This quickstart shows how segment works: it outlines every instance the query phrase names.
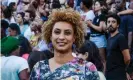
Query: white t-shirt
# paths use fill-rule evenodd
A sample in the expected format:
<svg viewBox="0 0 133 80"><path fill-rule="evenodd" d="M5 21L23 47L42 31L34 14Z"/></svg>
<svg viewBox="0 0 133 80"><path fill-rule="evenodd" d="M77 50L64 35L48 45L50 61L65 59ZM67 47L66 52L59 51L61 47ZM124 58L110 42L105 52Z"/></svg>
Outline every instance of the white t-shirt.
<svg viewBox="0 0 133 80"><path fill-rule="evenodd" d="M94 10L89 10L89 11L85 13L86 12L81 13L81 18L85 21L89 21L87 20L93 21L94 17L95 19L95 15L93 11ZM87 32L90 32L90 30L91 29L87 28Z"/></svg>
<svg viewBox="0 0 133 80"><path fill-rule="evenodd" d="M85 21L89 20L93 21L94 17L95 19L95 15L93 11L94 10L89 10L89 11L85 13L86 12L82 12L81 15L81 16L84 20Z"/></svg>
<svg viewBox="0 0 133 80"><path fill-rule="evenodd" d="M38 46L33 47L39 51L49 50L48 49L48 47L45 41L44 40L40 40L42 41L38 41L40 42L36 45Z"/></svg>
<svg viewBox="0 0 133 80"><path fill-rule="evenodd" d="M34 32L32 32L30 26L29 26L25 32L24 35L24 37L28 39L28 42L33 34L34 36Z"/></svg>
<svg viewBox="0 0 133 80"><path fill-rule="evenodd" d="M16 56L11 56L7 57L3 56L1 58L1 79L4 80L21 80L19 78L19 74L22 70L27 69L29 68L28 63L26 60L20 57Z"/></svg>

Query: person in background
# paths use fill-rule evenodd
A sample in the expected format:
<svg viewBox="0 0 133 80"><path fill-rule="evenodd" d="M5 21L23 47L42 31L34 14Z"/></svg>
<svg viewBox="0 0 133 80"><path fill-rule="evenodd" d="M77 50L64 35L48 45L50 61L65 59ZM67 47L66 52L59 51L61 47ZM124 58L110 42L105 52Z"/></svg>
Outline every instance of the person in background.
<svg viewBox="0 0 133 80"><path fill-rule="evenodd" d="M90 41L94 42L99 49L100 56L102 57L104 65L104 73L105 71L106 65L105 67L106 63L106 54L105 49L107 45L107 41L105 35L105 30L104 32L106 25L105 24L106 20L106 16L103 11L104 9L103 8L105 5L106 4L102 1L96 0L94 4L94 9L96 16L93 21L94 22L88 21L87 22L88 27L90 27L91 34L90 35Z"/></svg>
<svg viewBox="0 0 133 80"><path fill-rule="evenodd" d="M14 13L16 10L17 6L15 2L12 2L8 5L10 6L5 7L7 8L3 10L4 17L7 22L8 20L9 25L11 23L15 23L15 17L14 19L15 14Z"/></svg>
<svg viewBox="0 0 133 80"><path fill-rule="evenodd" d="M89 62L95 63L93 64L97 66L96 67L98 71L100 78L100 80L106 80L106 79L102 72L103 72L103 67L104 69L103 65L103 61L99 53L99 51L96 45L94 45L96 44L90 41L85 41L83 45L77 50L78 54L77 52L79 58L81 58L88 61Z"/></svg>
<svg viewBox="0 0 133 80"><path fill-rule="evenodd" d="M17 13L16 17L16 21L20 28L21 33L23 36L26 30L27 30L29 26L28 25L24 25L24 15L26 15L22 12L18 12L20 13Z"/></svg>
<svg viewBox="0 0 133 80"><path fill-rule="evenodd" d="M19 56L21 56L26 53L29 53L31 50L30 44L27 39L23 36L21 35L19 26L15 23L11 23L8 28L9 35L7 36L11 36L17 38L19 40L19 44L21 47L20 48L20 52Z"/></svg>
<svg viewBox="0 0 133 80"><path fill-rule="evenodd" d="M34 66L37 62L45 59L49 59L53 57L53 53L52 53L48 50L46 50L42 52L38 51L31 52L28 58L28 62L30 70L30 74Z"/></svg>
<svg viewBox="0 0 133 80"><path fill-rule="evenodd" d="M29 41L30 39L30 37L35 34L34 33L34 32L31 31L31 27L30 27L32 22L34 21L35 17L36 16L34 11L30 10L26 10L25 12L24 21L24 25L27 26L28 26L28 27L25 32L24 35L24 37L28 39Z"/></svg>
<svg viewBox="0 0 133 80"><path fill-rule="evenodd" d="M26 60L20 57L18 57L19 55L19 49L20 51L19 45L19 41L17 39L10 36L8 37L6 37L1 40L1 54L3 54L3 56L1 58L1 79L4 80L28 80L28 67L29 69L28 62Z"/></svg>
<svg viewBox="0 0 133 80"><path fill-rule="evenodd" d="M22 0L22 12L26 12L24 11L28 10L29 7L32 0Z"/></svg>
<svg viewBox="0 0 133 80"><path fill-rule="evenodd" d="M32 49L37 45L41 38L41 32L42 34L41 26L42 25L40 25L35 21L32 22L30 28L31 26L31 31L34 32L34 33L35 34L30 37L30 41L29 41L32 48Z"/></svg>
<svg viewBox="0 0 133 80"><path fill-rule="evenodd" d="M1 39L7 36L6 32L8 28L9 24L6 20L1 20Z"/></svg>
<svg viewBox="0 0 133 80"><path fill-rule="evenodd" d="M109 31L110 35L109 39L108 37L107 50L107 55L106 70L106 76L107 80L125 80L127 79L126 75L126 71L128 66L130 62L130 56L129 52L128 45L127 41L124 35L120 33L119 34L118 28L120 24L120 17L118 15L114 14L110 15L107 18L107 30Z"/></svg>
<svg viewBox="0 0 133 80"><path fill-rule="evenodd" d="M133 34L133 32L132 34L133 29L132 25L133 27L133 17L132 13L133 15L133 10L131 9L127 9L126 11L125 6L126 3L125 0L115 0L116 4L116 8L118 12L117 15L119 15L121 19L121 22L119 28L119 32L121 33L125 36L128 41L128 46L131 51L132 38ZM130 5L129 7L131 8Z"/></svg>
<svg viewBox="0 0 133 80"><path fill-rule="evenodd" d="M52 52L54 53L54 57L49 59L50 60L44 60L36 63L32 71L31 70L30 80L40 79L54 80L69 79L67 80L71 79L86 80L86 79L93 80L99 80L99 76L97 72L96 68L93 63L84 61L85 60L80 61L80 59L73 57L72 52L73 52L72 47L75 44L78 49L83 43L84 41L84 32L81 20L80 14L75 11L72 9L56 9L55 11L54 9L49 17L49 20L44 24L43 29L43 36L45 41L46 39L46 43L52 48Z"/></svg>
<svg viewBox="0 0 133 80"><path fill-rule="evenodd" d="M94 10L91 10L93 2L92 0L81 0L80 6L83 12L81 12L81 15L82 21L86 22L87 21L91 21L92 22L95 17L95 15L93 11ZM88 40L89 40L90 36L90 28L87 26L86 25L87 29L86 28L87 35L85 35Z"/></svg>

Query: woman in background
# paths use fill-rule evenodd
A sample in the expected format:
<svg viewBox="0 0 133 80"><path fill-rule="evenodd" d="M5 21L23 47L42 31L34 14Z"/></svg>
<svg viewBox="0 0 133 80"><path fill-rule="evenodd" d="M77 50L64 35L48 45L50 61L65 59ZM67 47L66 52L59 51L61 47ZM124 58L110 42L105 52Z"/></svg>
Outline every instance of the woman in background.
<svg viewBox="0 0 133 80"><path fill-rule="evenodd" d="M96 44L90 41L85 41L85 42L81 47L78 51L77 49L78 55L78 57L88 61L94 63L94 64L96 67L98 71L100 78L100 80L106 80L105 77L102 72L103 72L103 61L99 53L99 51L96 45L94 45Z"/></svg>

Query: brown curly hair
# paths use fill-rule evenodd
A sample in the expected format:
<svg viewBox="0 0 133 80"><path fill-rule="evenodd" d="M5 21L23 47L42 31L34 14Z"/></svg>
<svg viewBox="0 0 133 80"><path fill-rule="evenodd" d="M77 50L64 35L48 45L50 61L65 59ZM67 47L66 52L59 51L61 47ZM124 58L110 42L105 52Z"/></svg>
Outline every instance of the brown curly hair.
<svg viewBox="0 0 133 80"><path fill-rule="evenodd" d="M43 27L42 34L43 38L46 42L48 45L51 41L50 39L52 35L52 30L54 25L56 22L60 22L61 21L70 23L73 27L75 38L75 42L73 43L77 46L75 47L78 48L83 44L84 40L84 30L83 25L81 21L81 18L79 13L70 8L68 9L57 9L53 10L50 16L49 17L48 21L44 23L45 24L41 27Z"/></svg>

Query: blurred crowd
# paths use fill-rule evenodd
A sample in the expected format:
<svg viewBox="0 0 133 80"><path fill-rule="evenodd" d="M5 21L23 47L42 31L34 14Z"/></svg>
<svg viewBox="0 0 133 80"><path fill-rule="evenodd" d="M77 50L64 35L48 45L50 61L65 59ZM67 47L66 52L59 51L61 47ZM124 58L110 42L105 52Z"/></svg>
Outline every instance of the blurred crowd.
<svg viewBox="0 0 133 80"><path fill-rule="evenodd" d="M75 45L74 46L75 50L72 52L73 56L82 58L92 62L96 65L98 71L102 73L103 75L101 80L105 80L106 76L106 72L108 72L107 77L110 77L106 80L121 80L123 79L109 79L109 78L114 76L115 74L119 74L123 73L121 68L121 62L119 61L125 61L125 56L124 59L121 55L111 54L108 53L117 53L118 49L122 50L121 53L130 55L130 61L125 65L129 64L126 67L126 73L125 73L128 80L132 80L133 78L133 0L1 0L0 8L1 31L1 45L2 43L1 50L1 58L2 62L3 62L1 67L2 73L2 80L10 80L3 76L5 74L12 71L11 69L14 69L14 65L12 64L13 60L15 64L19 63L18 65L19 71L17 71L16 75L14 71L12 75L7 75L10 76L15 76L15 80L20 80L18 79L25 80L26 77L30 78L29 77L29 76L33 68L33 67L38 61L52 58L54 55L51 49L50 50L51 44L47 45L45 39L43 39L43 37L42 33L44 33L45 32L41 29L45 26L45 22L49 20L49 16L55 8L56 9L67 9L71 8L79 13L81 17L81 21L84 23L85 41L81 48L77 49ZM118 19L117 21L119 24L118 31L125 37L123 38L118 39L121 40L119 41L114 44L113 45L113 41L117 41L115 39L111 39L110 36L111 36L110 32L107 27L109 23L107 19L108 15L116 15L120 17L120 22ZM19 53L18 55L16 50L13 54L12 51L16 49L15 45L19 45ZM117 66L119 69L118 73L114 71L113 73L109 72L111 69L111 71L115 69L112 68L116 68ZM18 39L18 42L10 38L11 37ZM116 45L114 45L118 43L120 42L120 46ZM116 63L109 63L109 61L111 62L116 61ZM123 50L128 49L128 51L123 52L125 51ZM6 57L10 57L10 58L6 59ZM19 58L15 56L23 57ZM108 66L112 66L109 69ZM19 76L17 78L17 76L19 72ZM11 55L16 55L14 56L11 57ZM12 54L9 55L9 53L12 53ZM112 56L116 56L117 57L112 57ZM9 71L8 68L11 68ZM115 28L114 31L111 32L115 32ZM110 50L111 48L112 52ZM85 53L88 52L87 54Z"/></svg>

